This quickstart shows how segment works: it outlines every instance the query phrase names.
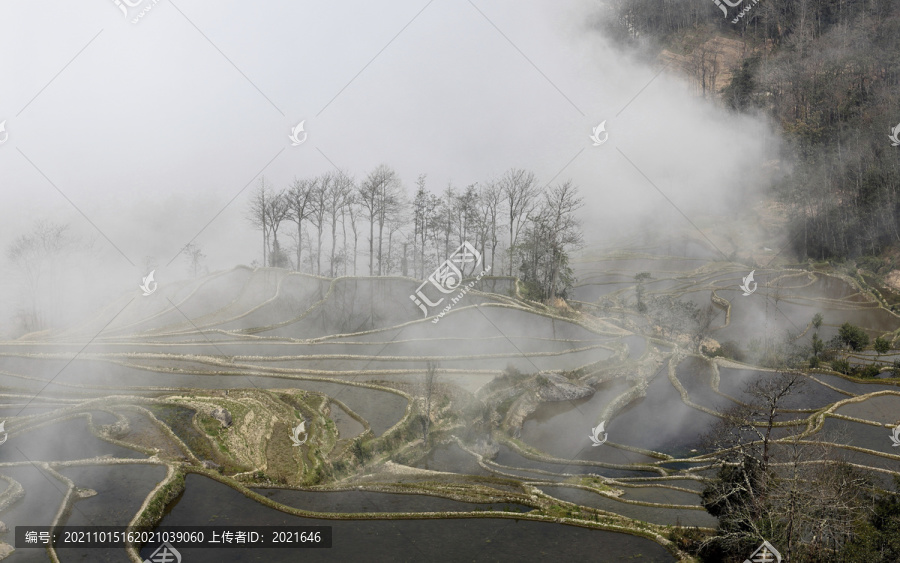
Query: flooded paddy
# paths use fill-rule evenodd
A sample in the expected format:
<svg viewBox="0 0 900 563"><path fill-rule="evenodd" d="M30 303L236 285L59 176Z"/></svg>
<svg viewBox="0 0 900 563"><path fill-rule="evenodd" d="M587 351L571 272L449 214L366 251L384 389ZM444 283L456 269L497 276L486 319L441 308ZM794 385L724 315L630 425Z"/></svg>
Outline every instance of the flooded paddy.
<svg viewBox="0 0 900 563"><path fill-rule="evenodd" d="M606 556L613 558L639 557L642 562L669 562L675 560L664 548L646 539L627 535L550 523L489 518L432 520L325 520L296 517L270 509L221 484L202 477L190 475L186 480L186 491L160 523L165 526L214 524L223 525L251 524L256 525L324 525L333 527L333 547L329 549L310 549L303 552L304 561L344 560L349 561L366 559L376 552L380 561L407 561L427 559L458 560L496 559L513 561L540 557L564 560L589 560L596 556L597 546L602 545ZM185 548L181 554L192 561L207 562L220 561L221 553ZM263 554L267 561L296 561L296 550L271 549ZM152 550L146 549L140 553L146 558Z"/></svg>
<svg viewBox="0 0 900 563"><path fill-rule="evenodd" d="M829 339L843 321L857 322L873 336L900 326L896 318L847 282L834 276L765 269L757 271L758 292L745 297L737 287L746 272L726 263L711 263L698 246L690 259L659 255L660 249L589 264L572 293L587 316L575 310L552 315L540 306L511 303L507 296L479 293L434 324L404 306L414 286L409 280L335 281L241 268L171 289L180 313L163 299L140 301L85 348L96 318L64 333L66 340L0 343L0 383L13 391L0 406L12 434L0 452L0 462L80 460L96 456L144 460L153 451L164 464L194 464L251 487L269 499L296 508L341 515L381 512L541 511L514 501L461 502L428 490L439 485L449 491L474 491L485 485L510 495L521 494L521 482L536 483L550 497L658 525L715 527L716 521L699 507L703 483L688 477L715 474L683 459L697 454L703 437L720 419L713 414L750 399L746 386L771 379L773 372L700 356L695 343L660 329L655 319L637 310L634 274L647 270L644 298L671 297L702 311L714 293L730 302L730 317L717 305L708 335L719 343L733 340L746 352L752 342L792 334L798 346L809 346L812 315L825 314L819 336ZM667 549L647 539L553 523L502 519L322 520L297 518L252 501L227 485L188 473L185 492L170 504L161 524L319 522L335 526L335 547L327 554L309 549L303 559L365 556L361 543L384 554L384 560L411 560L432 552L474 559L488 549L517 560L544 551L553 558L595 557L596 548L649 561L673 561ZM60 468L62 474L99 494L78 501L68 521L126 522L166 472L164 465L100 465ZM878 426L826 417L824 427L810 438L833 442L840 457L875 470L884 483L897 467L889 438L900 398L883 396L840 407L835 414L876 422ZM850 397L899 387L882 380L856 382L820 369L808 377L801 393L787 397L781 407L805 413L779 413L778 421L796 419ZM62 497L33 492L1 512L8 526L30 511L51 520ZM70 406L79 416L17 433L26 416L44 414ZM436 363L429 427L436 440L423 441L427 363ZM44 476L32 466L0 467L0 473L21 476L31 488ZM290 560L276 550L262 554L236 551L223 560ZM221 426L208 415L217 402L229 406L237 422ZM854 363L891 362L897 353L849 355ZM591 483L621 492L619 499L565 484ZM311 435L298 446L289 439L302 416ZM248 430L256 415L271 421L262 437ZM184 549L191 562L226 554ZM392 483L404 483L410 494L373 490ZM592 445L592 429L604 422L603 444ZM99 560L119 561L124 551L98 552ZM19 549L10 561L45 560ZM455 441L484 454L484 467ZM90 432L85 414L94 416L94 432L109 432L107 440ZM116 396L101 408L83 401ZM471 539L465 546L452 545L460 533ZM22 414L19 406L41 390ZM141 409L152 411L162 424L152 421ZM778 438L797 429L777 429ZM541 545L528 543L538 533Z"/></svg>
<svg viewBox="0 0 900 563"><path fill-rule="evenodd" d="M74 482L77 486L91 489L97 492L96 496L78 500L74 508L65 522L67 526L126 526L140 507L144 499L165 475L165 468L160 466L142 465L121 465L117 466L88 466L64 468L60 472ZM94 549L70 549L58 549L62 561L128 561L124 548Z"/></svg>
<svg viewBox="0 0 900 563"><path fill-rule="evenodd" d="M147 457L139 452L101 440L93 435L88 429L86 417L82 415L63 421L55 422L30 430L23 434L12 433L5 445L12 447L0 448L0 463L9 462L19 462L29 460L66 461L90 458L104 455L119 458L133 458L137 459Z"/></svg>
<svg viewBox="0 0 900 563"><path fill-rule="evenodd" d="M436 471L484 476L491 475L491 472L481 467L477 462L476 458L463 450L456 443L438 446L432 449L427 456L420 461L414 464L415 467Z"/></svg>
<svg viewBox="0 0 900 563"><path fill-rule="evenodd" d="M25 493L18 501L3 511L2 520L9 530L0 533L0 541L10 544L14 544L14 534L15 526L21 526L52 522L64 498L66 486L62 483L35 466L22 466L18 467L0 467L0 475L13 479L21 486ZM13 563L45 563L49 558L43 549L19 549L7 559ZM9 453L0 451L0 462L8 462Z"/></svg>
<svg viewBox="0 0 900 563"><path fill-rule="evenodd" d="M561 500L612 512L640 520L665 525L673 525L694 526L715 528L718 521L704 510L697 510L686 508L667 508L625 503L613 498L603 496L589 491L563 486L541 486L544 492ZM671 504L678 504L673 502L671 493L661 489L655 492L653 502Z"/></svg>

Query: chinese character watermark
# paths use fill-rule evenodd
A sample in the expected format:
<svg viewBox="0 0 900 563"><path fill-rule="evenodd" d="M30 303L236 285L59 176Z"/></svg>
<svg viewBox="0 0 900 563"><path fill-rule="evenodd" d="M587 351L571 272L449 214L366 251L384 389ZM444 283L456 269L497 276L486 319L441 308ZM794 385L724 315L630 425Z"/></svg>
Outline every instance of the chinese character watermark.
<svg viewBox="0 0 900 563"><path fill-rule="evenodd" d="M427 319L429 307L439 307L444 301L446 296L459 290L458 296L452 297L446 306L431 323L437 323L490 269L490 265L485 269L473 280L460 289L463 278L463 272L470 263L474 268L481 264L482 256L467 240L451 254L449 258L436 268L434 272L417 288L415 294L410 295L410 299L419 307ZM429 284L445 296L435 301L430 300L425 292L425 287Z"/></svg>
<svg viewBox="0 0 900 563"><path fill-rule="evenodd" d="M134 17L130 20L132 24L137 24L156 5L161 0L113 0L114 4L120 9L126 19L129 19L129 8L139 8L139 10Z"/></svg>
<svg viewBox="0 0 900 563"><path fill-rule="evenodd" d="M749 12L760 0L713 0L714 3L722 10L725 17L728 18L728 9L726 6L734 8L739 6L746 1L745 7L731 20L731 24L735 24Z"/></svg>

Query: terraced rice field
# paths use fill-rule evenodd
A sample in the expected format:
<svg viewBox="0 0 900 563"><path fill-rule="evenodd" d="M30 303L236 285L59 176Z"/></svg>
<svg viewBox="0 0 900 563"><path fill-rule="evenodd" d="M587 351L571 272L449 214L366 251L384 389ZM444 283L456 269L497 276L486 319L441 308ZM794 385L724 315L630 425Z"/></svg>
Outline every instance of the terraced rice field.
<svg viewBox="0 0 900 563"><path fill-rule="evenodd" d="M395 520L402 535L415 536L423 520L489 518L490 527L503 520L560 523L632 534L630 548L661 562L682 556L666 537L668 525L714 528L717 522L702 509L699 494L713 466L701 440L729 406L746 402L746 384L774 375L766 368L702 354L683 329L668 327L634 307L637 272L650 272L641 298L668 297L713 309L708 340L764 343L779 333L800 346L811 338L810 320L817 311L825 316L820 335L827 340L845 320L860 325L874 335L890 332L897 345L898 318L848 279L799 269L757 269L758 292L741 296L742 265L715 261L711 252L695 245L680 249L642 248L607 256L588 254L576 267L580 281L563 310L521 299L512 278L485 278L484 291L473 291L436 325L408 299L419 283L407 278L320 278L274 269L240 267L181 284L161 285L154 295L126 294L74 327L0 343L1 414L9 440L0 447L0 518L8 527L35 522L156 525L190 517L202 520L222 506L190 507L179 495L211 480L230 488L250 509L315 520ZM893 379L854 381L820 369L807 374L807 388L781 415L791 433L832 442L860 467L887 481L900 466L887 436L897 420L900 393ZM608 439L601 447L591 446L591 429L603 420ZM306 441L293 446L291 431L304 420ZM425 385L429 363L434 369L433 386Z"/></svg>

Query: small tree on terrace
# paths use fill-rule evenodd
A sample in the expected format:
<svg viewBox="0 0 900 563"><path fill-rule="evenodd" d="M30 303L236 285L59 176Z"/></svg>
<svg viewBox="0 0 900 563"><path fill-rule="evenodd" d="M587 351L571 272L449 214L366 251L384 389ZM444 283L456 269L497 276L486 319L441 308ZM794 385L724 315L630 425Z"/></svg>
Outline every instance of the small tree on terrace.
<svg viewBox="0 0 900 563"><path fill-rule="evenodd" d="M846 322L840 327L838 336L842 342L850 347L854 351L860 351L866 348L869 344L869 337L864 330L847 322Z"/></svg>
<svg viewBox="0 0 900 563"><path fill-rule="evenodd" d="M203 260L206 256L202 251L199 245L192 242L185 246L182 252L186 257L188 259L193 276L197 277Z"/></svg>
<svg viewBox="0 0 900 563"><path fill-rule="evenodd" d="M812 317L812 325L815 330L818 330L821 326L823 322L824 318L822 313L818 312Z"/></svg>

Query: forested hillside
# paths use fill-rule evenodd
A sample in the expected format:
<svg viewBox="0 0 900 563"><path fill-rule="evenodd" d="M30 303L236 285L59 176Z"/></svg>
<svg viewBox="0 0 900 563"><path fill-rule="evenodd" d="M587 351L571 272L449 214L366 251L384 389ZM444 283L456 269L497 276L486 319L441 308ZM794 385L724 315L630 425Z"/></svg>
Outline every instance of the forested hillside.
<svg viewBox="0 0 900 563"><path fill-rule="evenodd" d="M881 255L900 244L900 146L893 146L889 136L900 120L900 3L895 0L761 0L755 5L749 0L727 11L714 0L611 0L605 5L612 11L602 24L621 43L640 48L649 56L674 62L697 83L698 92L743 113L762 112L776 123L785 138L783 161L789 173L778 184L773 195L786 205L793 248L800 259L827 260Z"/></svg>

